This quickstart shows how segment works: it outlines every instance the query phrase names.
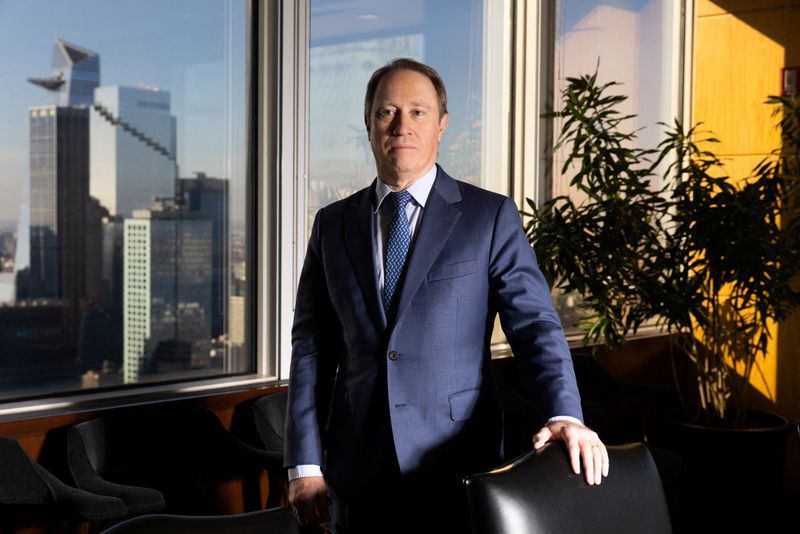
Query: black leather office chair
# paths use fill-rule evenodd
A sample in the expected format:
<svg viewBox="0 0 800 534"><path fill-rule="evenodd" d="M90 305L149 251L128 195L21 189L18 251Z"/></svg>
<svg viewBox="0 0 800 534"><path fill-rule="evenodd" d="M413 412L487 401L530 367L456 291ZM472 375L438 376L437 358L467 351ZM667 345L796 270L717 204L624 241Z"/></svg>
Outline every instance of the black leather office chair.
<svg viewBox="0 0 800 534"><path fill-rule="evenodd" d="M116 524L102 531L102 534L259 534L300 534L300 528L292 513L286 508L275 508L266 510L241 514L222 516L185 516L160 514L135 517Z"/></svg>
<svg viewBox="0 0 800 534"><path fill-rule="evenodd" d="M256 400L253 404L253 410L255 426L258 435L265 452L271 459L268 467L269 491L266 507L270 508L280 506L284 493L284 487L287 481L283 466L284 427L286 416L288 394L287 390L267 395Z"/></svg>
<svg viewBox="0 0 800 534"><path fill-rule="evenodd" d="M269 493L266 500L266 509L286 505L286 472L283 466L284 427L286 415L288 392L284 390L270 393L241 403L235 409L231 426L231 432L240 440L260 450L267 458L267 470L269 486Z"/></svg>
<svg viewBox="0 0 800 534"><path fill-rule="evenodd" d="M127 503L129 516L160 511L171 514L206 515L216 512L216 492L220 483L239 479L245 483L245 511L261 510L262 505L257 496L258 477L271 459L264 452L244 444L229 433L213 412L199 409L171 410L162 409L94 418L71 427L68 436L68 464L75 486L94 492L119 497Z"/></svg>
<svg viewBox="0 0 800 534"><path fill-rule="evenodd" d="M796 437L797 436L799 442L800 444L800 420L799 420L795 422Z"/></svg>
<svg viewBox="0 0 800 534"><path fill-rule="evenodd" d="M63 520L104 520L124 517L126 513L125 504L118 498L96 495L67 485L31 458L14 437L0 436L0 530L13 532L20 526L32 521Z"/></svg>
<svg viewBox="0 0 800 534"><path fill-rule="evenodd" d="M530 452L491 472L472 475L464 478L473 532L477 534L625 534L629 533L672 534L670 519L661 482L651 455L643 444L636 444L609 446L610 473L599 486L588 486L582 476L572 472L565 450L561 444L551 445L539 454Z"/></svg>

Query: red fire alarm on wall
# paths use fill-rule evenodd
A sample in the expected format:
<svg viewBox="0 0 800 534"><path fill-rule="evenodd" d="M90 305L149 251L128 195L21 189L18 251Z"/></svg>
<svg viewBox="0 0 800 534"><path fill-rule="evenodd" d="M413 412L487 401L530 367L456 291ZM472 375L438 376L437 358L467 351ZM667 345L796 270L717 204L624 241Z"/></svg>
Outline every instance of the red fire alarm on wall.
<svg viewBox="0 0 800 534"><path fill-rule="evenodd" d="M790 96L798 94L798 90L800 90L800 66L793 67L786 67L781 69L781 96Z"/></svg>

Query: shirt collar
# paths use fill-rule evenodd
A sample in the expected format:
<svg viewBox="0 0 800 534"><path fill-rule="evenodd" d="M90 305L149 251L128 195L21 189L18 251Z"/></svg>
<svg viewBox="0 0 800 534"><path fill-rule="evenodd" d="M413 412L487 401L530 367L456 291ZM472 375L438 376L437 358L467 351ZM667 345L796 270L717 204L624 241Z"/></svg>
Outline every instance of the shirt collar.
<svg viewBox="0 0 800 534"><path fill-rule="evenodd" d="M418 205L424 208L434 183L437 172L437 166L435 165L424 175L407 188L407 190ZM377 212L386 196L394 191L378 177L375 188L375 196L376 200L374 212Z"/></svg>

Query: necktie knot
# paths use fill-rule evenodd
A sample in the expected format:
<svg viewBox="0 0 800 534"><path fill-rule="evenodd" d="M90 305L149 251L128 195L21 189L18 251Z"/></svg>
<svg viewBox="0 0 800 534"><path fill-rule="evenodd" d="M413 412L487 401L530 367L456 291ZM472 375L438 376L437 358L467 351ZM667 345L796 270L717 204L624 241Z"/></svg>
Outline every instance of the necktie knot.
<svg viewBox="0 0 800 534"><path fill-rule="evenodd" d="M391 193L392 199L394 203L397 210L404 210L408 204L412 199L411 194L406 190L403 191Z"/></svg>

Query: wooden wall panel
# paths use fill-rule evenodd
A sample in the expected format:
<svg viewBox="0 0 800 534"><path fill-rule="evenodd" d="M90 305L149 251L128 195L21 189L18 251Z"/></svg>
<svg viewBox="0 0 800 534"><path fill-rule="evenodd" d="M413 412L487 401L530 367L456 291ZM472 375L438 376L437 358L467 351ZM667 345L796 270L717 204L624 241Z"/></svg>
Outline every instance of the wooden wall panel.
<svg viewBox="0 0 800 534"><path fill-rule="evenodd" d="M739 13L764 10L774 10L779 8L797 6L798 0L723 0L719 1L713 0L699 0L697 3L697 13L698 17L702 17L714 15L722 15L732 13Z"/></svg>
<svg viewBox="0 0 800 534"><path fill-rule="evenodd" d="M704 123L704 128L713 131L722 143L709 147L725 160L728 175L736 179L746 176L759 161L779 145L780 139L770 107L763 104L766 97L780 92L780 68L800 65L800 0L698 0L696 6L694 63L694 98L693 121ZM778 412L793 419L800 418L800 318L796 315L776 329L768 358L763 367L763 377L754 380L754 385L764 396L758 396L754 407Z"/></svg>
<svg viewBox="0 0 800 534"><path fill-rule="evenodd" d="M763 103L769 95L778 92L779 73L784 59L783 46L733 15L698 18L696 25L695 96L694 122L703 122L703 129L710 129L722 142L710 147L720 155L742 155L767 154L778 146L780 138L773 126L774 120L770 115L770 107ZM764 23L779 15L774 12L761 11L756 14Z"/></svg>

